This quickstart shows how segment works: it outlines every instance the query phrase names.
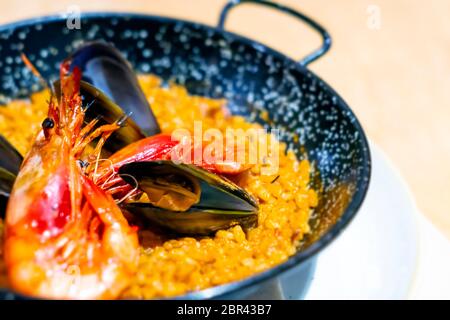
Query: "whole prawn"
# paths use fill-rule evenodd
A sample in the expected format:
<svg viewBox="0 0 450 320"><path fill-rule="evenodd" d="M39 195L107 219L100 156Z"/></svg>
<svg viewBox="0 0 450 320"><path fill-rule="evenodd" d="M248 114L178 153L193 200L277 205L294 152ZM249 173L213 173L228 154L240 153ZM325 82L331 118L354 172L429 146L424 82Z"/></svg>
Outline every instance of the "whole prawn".
<svg viewBox="0 0 450 320"><path fill-rule="evenodd" d="M81 159L84 148L95 139L99 138L94 154L99 153L102 145L109 135L120 126L120 121L94 129L95 120L83 127L84 117L79 89L80 73L77 68L69 75L67 63L61 66L61 98L57 102L53 96L49 104L48 118L43 121L42 128L24 161L13 188L7 207L4 254L10 284L13 289L26 295L48 298L83 299L101 298L106 299L116 298L128 284L137 267L138 257L138 242L136 230L130 226L112 197L96 185Z"/></svg>

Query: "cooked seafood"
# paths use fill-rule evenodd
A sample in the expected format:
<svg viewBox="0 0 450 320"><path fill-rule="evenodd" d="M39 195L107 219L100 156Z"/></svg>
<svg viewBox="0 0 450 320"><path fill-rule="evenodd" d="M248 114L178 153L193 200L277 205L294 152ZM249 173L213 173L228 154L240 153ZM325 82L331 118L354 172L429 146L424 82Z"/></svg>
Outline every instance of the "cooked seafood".
<svg viewBox="0 0 450 320"><path fill-rule="evenodd" d="M103 126L91 132L92 126L81 128L84 118L79 91L79 72L75 69L71 75L67 75L67 65L61 67L61 99L57 102L53 100L49 104L48 117L42 122L42 129L21 167L10 196L6 216L6 229L4 249L4 256L8 272L9 282L12 288L25 295L53 298L114 298L126 287L137 266L138 246L136 231L130 227L112 198L97 187L89 176L85 174L79 160L87 142L97 136L105 137L118 128L117 124ZM104 138L98 143L100 148Z"/></svg>
<svg viewBox="0 0 450 320"><path fill-rule="evenodd" d="M309 165L306 160L299 162L281 142L275 151L280 157L279 173L266 176L261 173L267 163L248 164L239 160L186 162L178 157L180 149L192 157L209 143L205 140L191 146L189 136L172 136L174 129L184 126L192 135L192 122L201 118L205 126L224 132L227 127L244 128L259 127L226 112L223 101L189 96L184 88L174 85L162 89L159 79L152 76L136 78L128 62L112 47L104 43L87 43L63 63L60 81L54 84L55 91L47 107L44 93L35 94L30 98L37 117L28 120L32 129L36 121L42 122L39 134L33 139L25 139L26 130L14 130L11 121L20 111L18 101L0 110L0 131L8 140L0 138L0 151L14 158L14 167L0 167L0 199L8 203L3 251L10 287L24 294L49 298L114 298L121 297L146 298L175 295L235 280L263 270L286 259L292 254L305 233L309 231L308 220L311 208L317 204L317 195L308 187ZM28 152L19 171L22 159L8 141L24 154ZM121 84L127 95L117 89ZM35 142L29 147L28 140Z"/></svg>
<svg viewBox="0 0 450 320"><path fill-rule="evenodd" d="M153 223L180 234L206 235L222 229L226 229L239 224L246 229L254 227L257 222L257 201L243 189L239 187L232 182L193 165L183 164L175 164L171 161L154 161L152 162L135 162L122 166L118 173L130 184L136 181L143 192L143 196L139 200L125 203L124 207L127 211L144 216Z"/></svg>
<svg viewBox="0 0 450 320"><path fill-rule="evenodd" d="M138 83L138 81L129 63L124 58L120 52L112 46L100 41L96 41L87 43L81 47L68 58L71 63L71 68L77 67L81 70L83 79L102 92L123 109L125 113L130 115L130 116L146 136L151 136L160 133L160 129L158 124L147 100Z"/></svg>
<svg viewBox="0 0 450 320"><path fill-rule="evenodd" d="M102 156L107 156L125 147L134 142L145 138L146 136L139 126L116 104L97 88L84 81L80 81L80 94L82 98L82 102L85 107L84 109L85 115L85 124L95 120L95 127L98 127L102 125L114 123L117 119L121 119L122 123L121 127L112 133L105 142L102 148ZM55 90L58 97L60 96L60 82L57 80L54 84Z"/></svg>

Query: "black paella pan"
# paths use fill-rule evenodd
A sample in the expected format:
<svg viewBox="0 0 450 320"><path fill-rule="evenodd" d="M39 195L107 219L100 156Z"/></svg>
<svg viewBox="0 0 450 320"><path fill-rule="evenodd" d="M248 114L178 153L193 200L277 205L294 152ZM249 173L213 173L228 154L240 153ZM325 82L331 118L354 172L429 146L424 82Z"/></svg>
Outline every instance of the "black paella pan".
<svg viewBox="0 0 450 320"><path fill-rule="evenodd" d="M217 98L226 98L233 113L243 115L268 127L280 129L282 139L302 158L307 157L314 165L313 187L320 192L320 201L311 219L312 232L306 239L297 253L281 265L243 280L187 294L181 298L193 299L210 298L240 298L247 297L286 273L307 270L317 253L331 242L348 224L360 208L368 188L371 168L369 147L362 128L352 111L343 100L333 89L307 68L308 64L319 58L329 50L331 43L329 35L319 24L297 11L268 1L244 0L235 0L226 5L221 14L218 27L211 27L191 22L154 16L122 13L90 13L81 15L81 29L68 29L65 17L45 17L18 22L0 27L0 103L5 103L11 99L29 96L31 92L41 89L39 83L29 72L25 72L19 53L25 52L34 65L38 67L44 77L51 80L57 78L60 63L67 55L84 42L100 39L111 43L120 50L140 73L152 73L185 86L190 93ZM292 59L262 44L224 30L224 25L229 12L234 6L251 1L284 12L301 20L320 33L323 40L321 47L299 62ZM18 297L4 289L1 294L4 299ZM270 124L261 118L262 111L268 111ZM307 280L300 278L297 286L307 288Z"/></svg>

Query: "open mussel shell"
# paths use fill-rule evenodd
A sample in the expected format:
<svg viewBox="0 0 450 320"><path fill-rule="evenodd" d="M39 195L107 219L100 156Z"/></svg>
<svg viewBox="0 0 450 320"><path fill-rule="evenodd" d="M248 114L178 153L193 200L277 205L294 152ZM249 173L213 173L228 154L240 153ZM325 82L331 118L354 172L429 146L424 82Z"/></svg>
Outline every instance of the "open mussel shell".
<svg viewBox="0 0 450 320"><path fill-rule="evenodd" d="M22 155L15 149L3 135L0 135L0 167L16 175L18 172L22 163L23 159Z"/></svg>
<svg viewBox="0 0 450 320"><path fill-rule="evenodd" d="M73 53L69 58L71 62L71 68L78 67L82 73L82 79L100 90L116 104L122 108L125 114L128 114L147 136L151 136L161 132L159 126L147 100L139 84L136 76L130 64L114 46L101 41L95 41L86 43Z"/></svg>
<svg viewBox="0 0 450 320"><path fill-rule="evenodd" d="M175 233L183 235L196 235L198 236L209 235L219 230L227 229L238 224L245 230L257 225L258 215L254 212L249 212L225 210L199 208L195 206L186 211L182 212L171 211L153 206L147 203L129 203L124 205L124 208L131 213L138 216L143 217L152 224L168 230Z"/></svg>
<svg viewBox="0 0 450 320"><path fill-rule="evenodd" d="M137 181L139 189L144 184L154 183L174 176L178 176L180 181L183 177L198 181L201 193L199 201L195 204L197 207L239 211L255 211L258 205L255 199L247 192L229 180L221 176L217 175L195 165L180 163L179 164L169 160L161 160L157 161L137 162L127 164L121 167L118 174L128 183L134 185Z"/></svg>
<svg viewBox="0 0 450 320"><path fill-rule="evenodd" d="M98 89L85 81L80 81L80 93L85 111L85 122L87 123L95 118L99 120L97 126L105 124L111 124L121 119L124 119L120 129L114 132L107 140L103 148L104 151L108 151L106 155L113 153L134 142L142 139L146 137L138 125L129 117L124 112L121 107L120 107L111 100L102 92ZM59 99L60 96L60 81L58 80L54 82L55 93Z"/></svg>
<svg viewBox="0 0 450 320"><path fill-rule="evenodd" d="M128 211L147 219L152 223L180 234L202 235L209 234L221 229L225 229L238 224L245 228L255 226L257 222L257 214L258 206L256 200L246 191L227 179L196 166L188 164L178 164L171 161L157 161L129 163L120 168L119 174L128 184L135 185L141 190L147 193L144 197L132 202L123 203L123 207ZM157 194L161 194L161 190L167 194L174 191L178 206L180 202L179 195L188 194L184 203L189 205L181 210L177 210L180 206L171 208L166 206L167 200L162 207L157 203L147 200L153 196L148 194L153 191ZM197 200L192 196L190 196L199 192ZM187 191L183 193L178 190L183 188Z"/></svg>
<svg viewBox="0 0 450 320"><path fill-rule="evenodd" d="M83 105L87 106L85 113L85 121L90 121L95 118L99 118L99 125L107 123L111 124L120 119L126 118L123 122L121 128L114 132L110 138L106 142L104 148L113 153L134 142L142 139L146 137L139 126L134 122L132 118L125 114L121 107L120 107L103 94L100 90L86 82L81 81L80 86L80 91L83 101Z"/></svg>
<svg viewBox="0 0 450 320"><path fill-rule="evenodd" d="M14 182L16 178L16 175L3 168L0 168L0 218L4 218L8 201Z"/></svg>
<svg viewBox="0 0 450 320"><path fill-rule="evenodd" d="M6 210L6 206L15 180L18 173L23 160L23 158L19 152L14 148L4 136L0 135L0 218L4 218Z"/></svg>

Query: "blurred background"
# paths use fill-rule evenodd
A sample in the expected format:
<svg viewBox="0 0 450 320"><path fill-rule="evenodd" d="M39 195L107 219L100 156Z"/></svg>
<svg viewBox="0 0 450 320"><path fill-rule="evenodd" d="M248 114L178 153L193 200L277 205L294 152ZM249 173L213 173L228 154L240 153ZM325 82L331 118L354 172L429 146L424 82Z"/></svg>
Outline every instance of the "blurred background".
<svg viewBox="0 0 450 320"><path fill-rule="evenodd" d="M278 2L299 10L315 18L329 30L334 41L332 49L325 57L310 65L311 69L332 86L351 106L361 121L370 139L380 146L393 161L409 185L420 210L450 239L450 27L448 20L450 0L398 0L394 1L382 0L283 0ZM0 18L1 24L35 16L67 12L75 7L82 11L127 11L174 17L215 25L220 11L227 0L58 0L12 1L0 0L2 14ZM319 44L321 39L299 22L285 15L250 4L244 4L233 11L226 25L227 29L258 40L294 58L301 58Z"/></svg>

